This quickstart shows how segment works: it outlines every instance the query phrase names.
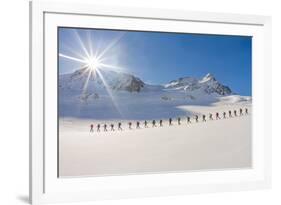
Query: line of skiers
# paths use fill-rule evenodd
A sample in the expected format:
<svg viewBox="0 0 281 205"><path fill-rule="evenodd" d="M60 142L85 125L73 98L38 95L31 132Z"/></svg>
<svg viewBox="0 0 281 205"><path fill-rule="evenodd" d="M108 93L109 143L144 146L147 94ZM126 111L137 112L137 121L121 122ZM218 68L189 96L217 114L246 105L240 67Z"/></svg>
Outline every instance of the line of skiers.
<svg viewBox="0 0 281 205"><path fill-rule="evenodd" d="M103 127L103 129L104 132L109 131L107 130L114 131L115 131L114 124L108 124L110 125L105 124L104 123L102 127L99 123L98 125L97 123L97 132L100 132ZM209 120L214 120L214 117L217 120L221 119L220 115L217 111L214 116L213 118L213 113L209 113ZM236 110L233 111L233 112L230 110L228 112L228 117L230 118L239 116ZM248 110L246 107L244 113L242 108L239 109L239 114L240 116L244 114L247 115L248 114ZM122 131L122 123L118 121L117 128L118 131ZM207 121L207 117L204 113L202 116L202 121L205 122ZM152 127L157 127L157 123L156 120L152 120ZM133 124L132 122L128 122L128 126L129 130L134 129L132 128ZM190 123L191 123L192 118L189 116L186 117L188 125ZM168 119L169 125L170 126L174 125L173 124L173 119L171 118ZM144 128L148 128L148 125L149 123L146 119L144 122ZM179 116L176 120L178 125L181 125L181 119ZM225 119L227 118L227 113L225 112L222 113L222 118ZM138 120L136 123L136 129L140 129L140 123ZM94 126L92 123L90 126L90 132L94 132ZM199 122L199 116L197 115L194 116L195 122ZM161 118L159 121L159 126L162 127L163 127L163 121Z"/></svg>

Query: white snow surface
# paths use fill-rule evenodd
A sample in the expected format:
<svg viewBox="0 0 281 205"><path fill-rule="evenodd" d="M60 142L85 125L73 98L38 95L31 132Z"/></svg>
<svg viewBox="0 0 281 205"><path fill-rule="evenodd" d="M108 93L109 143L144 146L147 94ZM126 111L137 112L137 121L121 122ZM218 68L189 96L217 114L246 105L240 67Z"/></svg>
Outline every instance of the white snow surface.
<svg viewBox="0 0 281 205"><path fill-rule="evenodd" d="M249 115L217 120L207 120L207 122L202 122L202 117L197 124L192 117L192 124L187 124L186 119L182 119L181 125L177 125L175 120L172 126L168 126L168 121L164 119L164 126L152 128L150 123L148 128L144 128L142 120L140 129L136 129L134 120L132 130L128 129L127 121L122 121L122 125L123 131L113 131L103 132L101 127L101 132L89 132L92 123L96 126L100 121L72 118L60 119L59 154L59 177L92 176L134 174L177 172L199 170L242 169L246 169L251 167L252 160L251 149L251 112ZM241 105L191 106L185 106L180 109L187 109L193 113L211 113L232 110L240 108ZM252 106L244 104L243 109L247 108L250 110ZM116 125L117 121L111 121Z"/></svg>

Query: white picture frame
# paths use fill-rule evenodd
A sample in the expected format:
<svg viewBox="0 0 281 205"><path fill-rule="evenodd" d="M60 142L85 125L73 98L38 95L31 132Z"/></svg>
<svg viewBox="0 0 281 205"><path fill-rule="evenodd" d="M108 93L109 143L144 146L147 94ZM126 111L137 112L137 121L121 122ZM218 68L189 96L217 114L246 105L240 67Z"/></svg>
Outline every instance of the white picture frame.
<svg viewBox="0 0 281 205"><path fill-rule="evenodd" d="M271 18L266 16L245 15L201 12L179 11L155 9L146 9L114 7L107 7L88 4L39 1L30 2L30 132L30 203L39 204L54 202L68 202L94 200L171 195L228 191L235 191L266 188L271 187L271 45ZM155 174L120 176L108 176L93 178L57 179L57 165L56 136L54 119L57 115L55 105L57 99L52 97L53 91L57 86L54 72L45 69L55 66L55 55L47 55L56 49L55 40L56 28L61 25L74 26L82 25L86 27L91 27L94 18L99 18L99 25L104 27L142 30L184 31L187 24L198 33L223 34L240 34L251 35L255 37L255 42L253 46L253 89L254 101L253 152L254 162L251 169L244 170L206 171L182 173Z"/></svg>

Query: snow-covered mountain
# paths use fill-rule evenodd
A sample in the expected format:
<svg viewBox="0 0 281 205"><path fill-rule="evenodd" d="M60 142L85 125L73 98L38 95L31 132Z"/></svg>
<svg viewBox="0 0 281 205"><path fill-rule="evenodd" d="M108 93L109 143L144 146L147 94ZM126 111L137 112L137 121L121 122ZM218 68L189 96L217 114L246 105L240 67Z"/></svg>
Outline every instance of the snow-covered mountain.
<svg viewBox="0 0 281 205"><path fill-rule="evenodd" d="M215 93L223 96L233 94L230 88L218 82L213 75L209 73L201 79L197 79L192 77L185 77L173 80L163 86L161 85L150 85L145 83L139 78L131 74L109 70L105 71L99 71L103 75L98 75L94 76L92 73L90 76L86 68L80 69L70 74L63 74L59 76L59 86L61 89L65 89L80 90L84 88L86 82L88 82L87 87L88 92L92 92L93 90L98 91L104 88L108 88L111 90L119 91L138 92L145 91L153 89L157 89L182 90L190 93L199 92L205 94L210 94Z"/></svg>
<svg viewBox="0 0 281 205"><path fill-rule="evenodd" d="M200 79L189 77L180 78L163 85L152 85L145 83L139 78L131 74L109 70L99 70L100 73L95 75L91 74L85 69L80 69L68 74L61 74L59 77L59 111L61 117L72 117L102 119L141 119L164 118L188 114L186 109L182 109L183 106L198 105L210 106L216 104L224 104L251 103L251 97L247 96L241 96L233 93L231 89L217 81L213 75L209 74Z"/></svg>
<svg viewBox="0 0 281 205"><path fill-rule="evenodd" d="M190 77L180 78L176 80L174 80L165 85L165 88L175 89L189 91L187 92L201 91L201 93L204 93L208 94L215 93L223 96L233 94L233 93L230 88L218 82L212 74L209 73L201 79L198 79Z"/></svg>
<svg viewBox="0 0 281 205"><path fill-rule="evenodd" d="M80 90L84 88L86 82L88 81L87 90L91 91L93 88L100 90L107 87L112 90L116 90L134 92L139 92L145 85L143 81L136 77L130 74L110 70L104 71L99 71L103 75L99 75L89 74L88 68L84 68L76 71L70 74L64 74L59 76L59 87L63 89L65 88L69 89Z"/></svg>

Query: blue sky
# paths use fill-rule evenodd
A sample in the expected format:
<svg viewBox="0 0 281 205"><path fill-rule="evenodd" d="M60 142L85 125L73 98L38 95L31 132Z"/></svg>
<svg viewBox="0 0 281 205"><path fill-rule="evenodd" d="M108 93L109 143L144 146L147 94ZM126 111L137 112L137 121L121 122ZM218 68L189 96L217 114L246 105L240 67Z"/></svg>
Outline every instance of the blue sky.
<svg viewBox="0 0 281 205"><path fill-rule="evenodd" d="M101 53L105 49L114 42L113 46L105 52L104 59L107 64L114 65L124 69L124 72L128 72L133 74L140 78L145 82L153 84L163 84L180 77L188 76L201 78L208 73L213 74L218 81L230 87L233 91L242 95L251 95L251 87L252 81L251 76L252 68L252 38L245 36L208 35L194 34L167 33L155 32L120 31L106 30L84 29L59 28L59 53L78 58L85 56L85 52L81 45L83 44L88 51L92 48L93 52ZM83 65L79 62L60 57L59 60L59 73L68 73L78 69Z"/></svg>

